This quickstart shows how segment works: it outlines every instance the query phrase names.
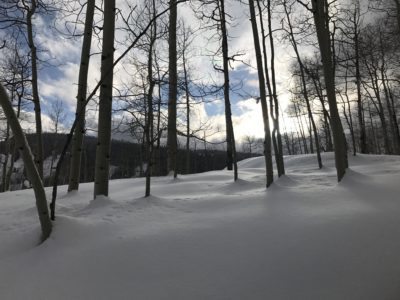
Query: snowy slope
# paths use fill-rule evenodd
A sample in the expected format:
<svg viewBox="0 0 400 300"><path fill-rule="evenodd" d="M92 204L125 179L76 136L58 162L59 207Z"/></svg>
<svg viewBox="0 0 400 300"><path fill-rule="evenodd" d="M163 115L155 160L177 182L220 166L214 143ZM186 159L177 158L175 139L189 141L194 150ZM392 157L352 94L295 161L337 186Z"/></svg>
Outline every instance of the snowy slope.
<svg viewBox="0 0 400 300"><path fill-rule="evenodd" d="M232 183L232 174L225 170L193 175L181 176L176 180L166 177L154 179L151 199L142 198L145 182L141 179L117 180L111 182L110 199L102 198L92 201L92 184L84 184L78 194L66 195L66 187L61 188L57 211L58 215L52 237L42 245L36 247L39 231L32 191L24 190L0 195L0 299L233 299L360 299L365 300L400 299L400 157L363 155L350 159L351 168L342 183L337 184L332 154L323 155L325 167L318 171L314 155L286 157L287 175L281 178L267 191L264 187L265 174L263 158L253 158L239 163L240 181Z"/></svg>

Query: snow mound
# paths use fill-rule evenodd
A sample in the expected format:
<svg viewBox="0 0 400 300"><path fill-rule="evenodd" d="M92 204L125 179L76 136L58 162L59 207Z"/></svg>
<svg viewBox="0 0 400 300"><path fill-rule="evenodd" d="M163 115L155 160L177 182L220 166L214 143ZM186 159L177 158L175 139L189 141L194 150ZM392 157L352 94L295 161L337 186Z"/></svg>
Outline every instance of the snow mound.
<svg viewBox="0 0 400 300"><path fill-rule="evenodd" d="M318 169L315 155L304 155L285 157L286 175L276 178L270 189L265 188L264 157L256 157L239 162L239 181L233 182L233 173L225 170L181 176L176 180L166 177L152 178L152 196L144 199L144 179L113 180L110 184L110 198L98 197L93 201L93 184L82 184L79 191L67 195L65 187L61 187L53 233L45 243L38 245L39 229L32 190L27 190L0 194L0 298L5 300L22 299L192 299L234 299L276 300L299 299L315 300L360 299L366 300L387 299L399 299L400 257L400 198L400 156L360 155L349 157L350 167L342 181L337 184L333 153L322 153L324 168Z"/></svg>

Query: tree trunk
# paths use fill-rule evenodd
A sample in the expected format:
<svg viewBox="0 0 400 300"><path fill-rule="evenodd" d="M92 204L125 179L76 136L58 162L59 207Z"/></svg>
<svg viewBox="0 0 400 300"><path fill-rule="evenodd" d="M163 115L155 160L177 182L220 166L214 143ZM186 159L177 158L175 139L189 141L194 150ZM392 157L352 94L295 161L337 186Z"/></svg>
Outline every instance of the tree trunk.
<svg viewBox="0 0 400 300"><path fill-rule="evenodd" d="M394 113L391 105L389 91L386 82L384 73L382 69L381 70L382 83L383 87L385 96L386 106L388 111L389 121L390 126L393 139L393 153L395 154L399 154L400 148L400 136L397 135L398 132L395 127L396 117Z"/></svg>
<svg viewBox="0 0 400 300"><path fill-rule="evenodd" d="M6 186L7 180L7 169L8 161L10 150L10 126L8 122L7 121L6 130L6 134L4 142L5 146L4 161L1 163L3 163L2 168L2 177L1 192L5 192L7 190Z"/></svg>
<svg viewBox="0 0 400 300"><path fill-rule="evenodd" d="M292 150L291 152L289 137L287 133L288 132L284 132L284 136L287 150L288 151L288 155L292 155Z"/></svg>
<svg viewBox="0 0 400 300"><path fill-rule="evenodd" d="M254 0L249 0L250 15L250 19L252 26L253 38L257 64L259 84L260 94L260 100L262 109L264 128L265 139L264 142L264 154L266 166L266 183L267 189L273 182L273 166L272 161L271 140L271 136L269 123L268 108L266 98L265 81L263 69L261 49L259 40L255 9L254 6Z"/></svg>
<svg viewBox="0 0 400 300"><path fill-rule="evenodd" d="M47 204L46 196L42 181L34 163L29 145L23 132L4 87L0 83L0 103L6 117L14 134L14 136L17 147L21 153L28 176L34 190L36 200L36 204L42 231L42 241L46 240L49 236L52 230L52 224L49 215Z"/></svg>
<svg viewBox="0 0 400 300"><path fill-rule="evenodd" d="M366 134L365 123L363 117L363 109L361 91L361 83L360 64L359 35L359 31L357 19L358 19L357 14L359 12L357 8L355 8L353 18L354 16L354 38L355 64L356 77L357 95L358 122L360 130L360 152L364 154L368 152L366 140Z"/></svg>
<svg viewBox="0 0 400 300"><path fill-rule="evenodd" d="M271 116L273 120L273 128L274 126L273 135L276 144L275 148L277 153L275 153L278 174L278 178L279 177L285 174L285 171L283 157L282 140L280 131L279 114L279 106L277 92L276 84L275 65L275 50L273 36L272 25L272 21L271 0L267 0L268 22L268 35L270 40L271 62L271 73L272 93L272 97L274 109L271 106ZM268 70L266 70L267 75L268 74ZM259 3L259 0L256 1Z"/></svg>
<svg viewBox="0 0 400 300"><path fill-rule="evenodd" d="M76 117L78 120L72 141L70 169L68 191L78 190L79 186L81 170L81 162L83 142L85 133L85 113L88 71L89 67L92 35L92 28L95 5L95 0L88 0L86 10L86 16L84 33L81 56L81 61L79 73L78 86Z"/></svg>
<svg viewBox="0 0 400 300"><path fill-rule="evenodd" d="M154 22L151 29L151 33L149 49L148 54L148 75L149 89L147 95L147 119L145 131L146 131L146 155L147 159L146 178L145 197L150 196L150 189L152 169L153 151L153 93L155 85L155 82L153 78L153 50L154 44L156 40L157 30L156 22ZM152 2L152 13L154 19L156 15L156 6L154 0Z"/></svg>
<svg viewBox="0 0 400 300"><path fill-rule="evenodd" d="M230 98L230 89L229 68L228 39L226 25L226 20L225 5L224 0L219 0L220 20L222 40L223 67L224 77L224 89L225 111L226 130L227 150L227 169L231 171L233 166L234 174L234 180L236 181L238 178L236 150L233 125L232 122L232 118Z"/></svg>
<svg viewBox="0 0 400 300"><path fill-rule="evenodd" d="M259 0L257 0L257 5L259 13L259 20L261 29L262 41L264 64L266 84L268 89L269 96L270 102L270 113L273 123L272 139L275 155L275 159L278 173L278 177L285 174L284 164L283 157L282 140L280 131L279 116L279 108L277 95L276 91L275 68L275 52L273 35L271 18L271 3L269 0L267 3L268 15L268 33L270 45L271 57L270 59L271 63L271 78L269 78L269 72L267 55L266 40L267 36L265 32L261 6Z"/></svg>
<svg viewBox="0 0 400 300"><path fill-rule="evenodd" d="M162 171L161 160L161 145L160 147L161 141L161 137L162 131L160 130L161 122L161 104L162 100L161 83L159 83L158 86L158 91L157 112L157 126L156 124L157 130L156 129L157 135L157 139L156 143L157 155L156 153L157 159L156 157L157 165L157 176L161 176ZM157 74L158 82L161 82L160 70L157 64ZM157 57L156 59L156 65L157 63Z"/></svg>
<svg viewBox="0 0 400 300"><path fill-rule="evenodd" d="M11 183L11 179L14 168L15 157L17 149L17 145L14 138L13 137L12 142L13 142L11 147L12 149L11 153L10 166L7 173L6 177L5 186L6 191L10 190ZM21 92L22 93L17 93L18 99L17 107L17 111L16 116L18 120L20 116L22 98L24 93L23 88Z"/></svg>
<svg viewBox="0 0 400 300"><path fill-rule="evenodd" d="M365 62L371 81L372 85L372 88L374 92L377 103L376 104L372 97L370 94L370 98L375 107L381 122L382 133L384 141L385 153L387 154L391 154L392 152L391 150L389 137L388 133L386 120L379 87L379 79L377 73L377 72L374 66L369 66L367 62ZM370 93L367 87L365 87L366 90L369 95Z"/></svg>
<svg viewBox="0 0 400 300"><path fill-rule="evenodd" d="M304 128L302 120L300 113L300 109L298 104L296 103L294 103L295 112L296 116L298 122L299 130L303 144L305 154L308 154L309 152L306 138L305 137Z"/></svg>
<svg viewBox="0 0 400 300"><path fill-rule="evenodd" d="M311 121L309 115L308 118L309 116L308 121L307 127L309 136L310 144L310 153L313 154L314 154L314 146L313 139L312 134L313 136ZM306 121L307 123L307 118Z"/></svg>
<svg viewBox="0 0 400 300"><path fill-rule="evenodd" d="M302 86L302 90L304 98L306 102L307 110L308 114L311 124L314 135L315 145L316 145L317 159L318 166L321 170L322 166L322 161L320 151L319 138L317 129L314 118L312 112L308 93L306 80L304 66L298 50L297 43L295 39L288 9L285 2L284 8L286 15L289 28L289 32L293 48L295 52L299 66L300 70L300 75ZM310 135L311 138L311 132ZM312 146L312 141L311 144Z"/></svg>
<svg viewBox="0 0 400 300"><path fill-rule="evenodd" d="M168 172L172 172L175 179L177 176L177 126L176 122L177 116L177 31L177 0L170 0L169 7L170 5L169 28L169 89L168 112L168 130L167 141L168 163Z"/></svg>
<svg viewBox="0 0 400 300"><path fill-rule="evenodd" d="M36 133L35 162L40 176L43 180L43 140L42 131L41 112L41 108L38 89L38 83L37 60L37 53L33 38L33 31L32 18L35 12L36 12L37 4L35 0L32 0L30 9L28 9L27 16L27 24L28 44L31 52L32 84L32 94L34 106L35 115Z"/></svg>
<svg viewBox="0 0 400 300"><path fill-rule="evenodd" d="M389 83L388 84L388 80L386 77L387 86L390 99L390 103L392 110L392 118L393 120L396 139L396 143L397 153L399 156L400 152L400 132L399 125L398 123L394 97Z"/></svg>
<svg viewBox="0 0 400 300"><path fill-rule="evenodd" d="M335 78L332 53L331 48L329 26L327 18L328 5L326 0L312 0L313 13L318 40L323 66L326 89L331 118L331 127L334 141L335 161L338 181L342 181L341 180L345 174L348 165L346 143L336 101L335 88Z"/></svg>
<svg viewBox="0 0 400 300"><path fill-rule="evenodd" d="M353 154L353 156L356 156L356 144L352 118L351 109L349 98L346 90L346 103L343 99L343 114L349 128L352 142ZM347 107L348 112L346 112L346 105Z"/></svg>
<svg viewBox="0 0 400 300"><path fill-rule="evenodd" d="M394 145L393 149L395 154L400 154L400 138L395 107L392 107L391 97L391 93L389 89L389 82L387 81L386 70L386 63L385 52L381 34L381 31L379 39L380 43L380 48L382 63L380 67L381 80L385 96L386 104L389 116L389 122L393 138L393 145Z"/></svg>
<svg viewBox="0 0 400 300"><path fill-rule="evenodd" d="M369 101L368 103L368 111L370 122L371 132L372 138L372 142L374 150L374 153L380 154L380 148L379 143L376 136L375 132L375 128L373 120L372 112L371 109Z"/></svg>
<svg viewBox="0 0 400 300"><path fill-rule="evenodd" d="M184 79L185 88L186 104L186 135L186 163L185 161L186 169L186 174L190 174L190 121L190 99L189 90L188 75L186 63L186 50L184 47L182 54L183 63Z"/></svg>
<svg viewBox="0 0 400 300"><path fill-rule="evenodd" d="M400 34L400 0L393 0L395 2L396 10L397 20L398 26L398 30Z"/></svg>
<svg viewBox="0 0 400 300"><path fill-rule="evenodd" d="M115 11L115 0L108 0L104 2L104 14L103 37L102 59L101 66L101 76L102 84L100 88L99 106L98 137L96 152L95 172L94 197L101 195L108 196L109 180L110 145L111 135L112 91L113 93L113 72L109 70L113 70L114 46Z"/></svg>
<svg viewBox="0 0 400 300"><path fill-rule="evenodd" d="M282 111L281 109L281 114L283 122L284 130L284 139L286 146L286 148L289 156L290 155L292 154L291 150L290 145L289 137L287 133L287 129L285 125L285 122L283 116Z"/></svg>

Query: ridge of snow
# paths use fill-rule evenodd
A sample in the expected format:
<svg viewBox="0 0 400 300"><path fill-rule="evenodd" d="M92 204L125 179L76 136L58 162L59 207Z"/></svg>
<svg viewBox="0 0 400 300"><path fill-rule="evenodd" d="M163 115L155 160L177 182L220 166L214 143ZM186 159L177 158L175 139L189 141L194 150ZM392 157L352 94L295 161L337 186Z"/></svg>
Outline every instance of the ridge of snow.
<svg viewBox="0 0 400 300"><path fill-rule="evenodd" d="M257 299L303 299L307 300L332 299L399 299L400 253L400 156L364 155L350 156L350 168L342 182L337 183L332 153L323 153L323 169L318 170L315 155L304 155L285 157L286 175L275 179L273 186L267 190L265 184L264 157L256 157L239 162L239 181L233 182L233 173L225 170L180 176L177 181L167 177L152 177L152 197L144 198L144 178L114 180L110 182L110 197L99 197L93 200L93 184L82 184L79 192L66 194L66 186L60 187L54 230L49 240L37 246L40 234L32 190L0 193L0 299Z"/></svg>

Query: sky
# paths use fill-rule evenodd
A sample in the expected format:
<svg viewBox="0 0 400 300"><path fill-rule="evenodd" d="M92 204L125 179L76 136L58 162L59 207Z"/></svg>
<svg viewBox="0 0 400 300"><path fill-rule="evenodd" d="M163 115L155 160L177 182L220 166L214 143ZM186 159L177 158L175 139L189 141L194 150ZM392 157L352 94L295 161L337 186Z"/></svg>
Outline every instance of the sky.
<svg viewBox="0 0 400 300"><path fill-rule="evenodd" d="M39 77L39 88L43 109L43 126L45 130L52 131L54 126L48 116L51 102L61 100L68 117L62 128L66 129L71 124L75 111L81 44L81 38L73 39L54 31L53 21L37 15L33 22L36 29L35 41L39 47L46 49L41 58L50 62L50 66L41 66ZM242 141L245 136L255 136L260 138L264 136L260 102L258 104L254 97L258 96L258 82L251 27L248 14L248 6L232 0L228 0L226 4L227 13L233 17L228 27L229 39L229 54L239 53L243 54L240 58L241 62L234 62L230 71L231 86L242 85L240 91L230 93L235 135L238 142ZM194 38L192 55L189 59L190 68L194 73L195 78L212 79L217 82L222 83L222 74L218 74L214 71L209 53L214 51L218 46L218 42L209 38L215 33L211 30L202 30L199 35ZM225 121L223 95L218 95L213 102L195 104L191 118L193 129L206 121L211 125L207 132L214 140L224 140ZM291 50L286 43L278 41L279 32L276 36L276 70L279 101L283 112L290 99L289 89L291 78L288 67L293 58ZM89 72L89 91L93 88L100 78L100 63L99 54L101 47L98 38L94 37L92 44L92 53L98 53L92 56ZM114 84L118 90L132 81L132 73L125 61L114 69ZM193 6L185 4L180 4L178 9L180 18L193 28L198 29L200 25L193 12ZM87 126L89 134L96 134L97 114L97 104L93 102L89 105ZM122 43L126 38L125 32L116 30L115 59L127 48ZM57 16L55 24L59 30L63 30L65 20L74 21L74 16L67 17L62 20ZM123 14L127 10L125 1L116 1ZM275 30L282 25L275 19L273 26ZM290 130L292 122L286 119L286 127ZM160 46L167 54L167 45ZM116 114L115 119L121 118L122 114ZM117 18L117 26L122 21ZM221 61L217 56L216 60Z"/></svg>

